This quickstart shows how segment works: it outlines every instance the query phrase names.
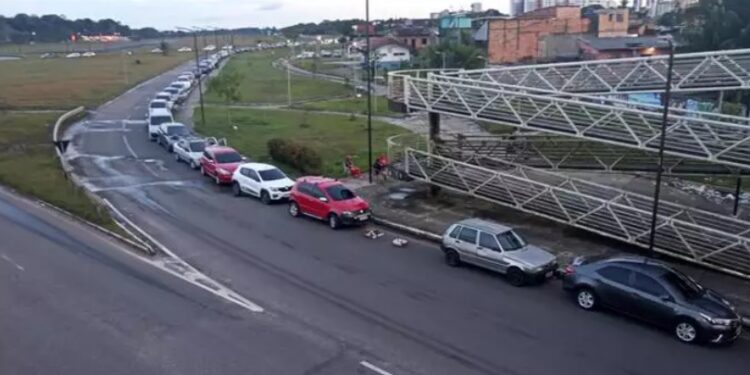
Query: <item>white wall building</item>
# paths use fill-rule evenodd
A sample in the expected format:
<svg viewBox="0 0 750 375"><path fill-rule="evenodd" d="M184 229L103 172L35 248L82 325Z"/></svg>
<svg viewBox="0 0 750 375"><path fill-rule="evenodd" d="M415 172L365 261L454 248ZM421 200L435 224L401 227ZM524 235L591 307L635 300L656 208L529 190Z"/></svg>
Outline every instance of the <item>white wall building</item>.
<svg viewBox="0 0 750 375"><path fill-rule="evenodd" d="M399 44L393 43L387 43L374 48L374 58L377 58L377 64L379 68L395 69L400 68L401 64L409 62L411 59L411 54L408 48Z"/></svg>

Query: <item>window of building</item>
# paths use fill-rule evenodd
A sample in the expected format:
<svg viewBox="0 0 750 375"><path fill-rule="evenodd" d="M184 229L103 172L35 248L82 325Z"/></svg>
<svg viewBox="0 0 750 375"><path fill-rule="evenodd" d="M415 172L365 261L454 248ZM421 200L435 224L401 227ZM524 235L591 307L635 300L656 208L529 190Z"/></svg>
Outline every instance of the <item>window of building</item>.
<svg viewBox="0 0 750 375"><path fill-rule="evenodd" d="M624 18L623 14L617 14L616 17L616 22L620 23L624 22Z"/></svg>
<svg viewBox="0 0 750 375"><path fill-rule="evenodd" d="M427 43L427 38L422 38L422 45L426 45L428 42Z"/></svg>
<svg viewBox="0 0 750 375"><path fill-rule="evenodd" d="M614 18L614 14L609 14L608 17L610 22L613 22Z"/></svg>

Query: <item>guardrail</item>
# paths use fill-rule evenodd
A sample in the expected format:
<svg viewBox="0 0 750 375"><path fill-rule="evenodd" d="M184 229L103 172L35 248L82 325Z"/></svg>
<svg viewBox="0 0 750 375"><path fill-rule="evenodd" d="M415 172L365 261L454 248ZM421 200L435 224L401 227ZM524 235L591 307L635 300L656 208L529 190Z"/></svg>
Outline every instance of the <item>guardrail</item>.
<svg viewBox="0 0 750 375"><path fill-rule="evenodd" d="M100 226L79 218L79 220L85 221L89 225L130 244L149 255L156 255L158 247L150 243L149 239L139 234L142 231L136 226L107 200L90 191L85 183L73 172L73 168L66 158L63 151L57 146L59 142L63 141L61 131L62 126L75 117L80 115L85 112L85 108L81 106L66 113L59 117L55 124L52 134L52 141L56 145L55 150L63 171L66 177L75 187L79 189L101 210L105 210L112 218L116 225L128 234L136 243L122 237Z"/></svg>

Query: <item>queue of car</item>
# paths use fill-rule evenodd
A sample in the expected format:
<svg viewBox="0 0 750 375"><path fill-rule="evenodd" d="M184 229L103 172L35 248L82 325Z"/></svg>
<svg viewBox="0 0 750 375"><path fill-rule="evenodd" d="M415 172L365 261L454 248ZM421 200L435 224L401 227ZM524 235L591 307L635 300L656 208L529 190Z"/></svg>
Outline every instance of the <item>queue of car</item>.
<svg viewBox="0 0 750 375"><path fill-rule="evenodd" d="M687 343L731 343L742 334L742 321L735 309L723 296L702 286L694 280L668 265L644 257L577 258L566 267L560 268L556 257L548 251L527 242L525 238L513 228L484 219L466 219L450 225L442 235L441 247L446 264L453 267L468 264L502 274L511 285L518 286L542 282L554 276L561 278L563 289L571 294L576 304L583 310L606 309L629 316L670 331L679 341ZM196 76L211 71L218 62L211 58L201 62L199 70L182 74L149 103L148 128L149 139L156 142L174 155L176 161L185 163L219 185L231 185L234 196L252 196L267 204L280 201L288 201L288 213L293 217L305 216L324 221L333 229L370 222L372 218L368 203L336 179L317 176L307 176L292 180L282 170L270 164L251 162L221 139L196 137L185 125L174 121L170 110L188 97Z"/></svg>

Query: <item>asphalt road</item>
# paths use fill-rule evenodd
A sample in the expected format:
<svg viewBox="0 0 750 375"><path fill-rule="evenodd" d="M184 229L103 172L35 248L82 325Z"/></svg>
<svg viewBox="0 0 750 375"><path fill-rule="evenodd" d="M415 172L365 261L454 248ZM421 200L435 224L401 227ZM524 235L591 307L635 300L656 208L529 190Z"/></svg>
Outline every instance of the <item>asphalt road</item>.
<svg viewBox="0 0 750 375"><path fill-rule="evenodd" d="M254 313L220 299L155 267L153 261L143 259L118 243L63 215L0 190L0 333L0 374L291 374L311 371L335 358L342 371L357 372L361 358L342 351L337 340L320 335L302 326L280 321L271 314Z"/></svg>
<svg viewBox="0 0 750 375"><path fill-rule="evenodd" d="M745 374L750 366L750 342L744 338L729 348L708 348L680 344L666 333L608 313L587 313L579 310L553 280L545 285L517 288L508 285L502 278L475 268L449 268L443 264L441 254L435 245L414 240L405 249L390 246L391 232L379 240L364 239L361 229L332 231L323 223L289 217L284 204L266 206L251 198L233 198L229 188L216 186L147 140L145 122L123 120L143 120L148 97L172 80L176 73L171 72L132 91L105 106L85 122L73 127L74 140L70 152L77 173L88 178L89 185L186 261L265 308L279 326L302 326L318 335L335 340L340 347L394 374L650 374L661 373L704 374L708 373ZM352 373L333 368L323 368L320 373ZM295 362L295 356L283 360Z"/></svg>

